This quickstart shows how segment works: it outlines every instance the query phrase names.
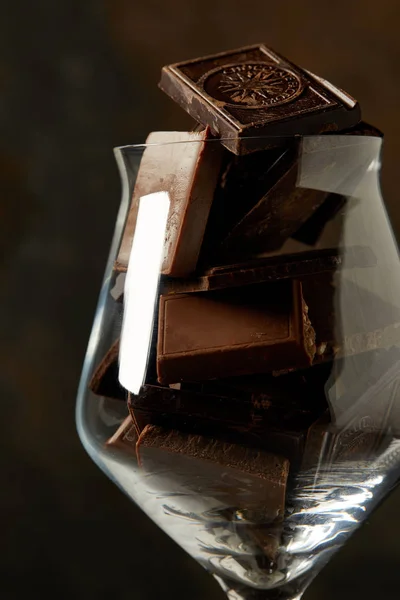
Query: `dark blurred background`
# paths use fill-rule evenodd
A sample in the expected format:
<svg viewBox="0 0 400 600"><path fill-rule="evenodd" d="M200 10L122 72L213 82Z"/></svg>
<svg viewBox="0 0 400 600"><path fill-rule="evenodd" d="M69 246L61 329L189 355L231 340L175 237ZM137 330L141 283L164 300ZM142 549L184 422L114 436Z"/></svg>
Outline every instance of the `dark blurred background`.
<svg viewBox="0 0 400 600"><path fill-rule="evenodd" d="M7 600L43 597L94 600L223 598L217 584L160 531L95 467L81 447L74 426L75 395L120 198L120 186L112 151L113 146L143 141L151 129L185 129L191 123L188 117L157 89L161 65L262 40L296 62L345 88L361 102L365 118L386 132L382 181L384 194L396 232L400 232L398 185L400 80L399 5L398 0L339 0L318 4L313 0L291 1L213 0L191 1L70 0L0 1L0 123L1 373L0 378L3 425L0 446L2 518L0 595ZM388 600L399 598L400 523L397 516L400 494L398 490L321 574L305 595L306 600L352 600L382 597Z"/></svg>

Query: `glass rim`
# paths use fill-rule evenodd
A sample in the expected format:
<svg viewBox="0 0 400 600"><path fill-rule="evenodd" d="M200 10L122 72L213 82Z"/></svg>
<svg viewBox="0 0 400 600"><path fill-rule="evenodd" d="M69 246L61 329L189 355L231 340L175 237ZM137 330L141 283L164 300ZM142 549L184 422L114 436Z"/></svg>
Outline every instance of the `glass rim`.
<svg viewBox="0 0 400 600"><path fill-rule="evenodd" d="M301 142L302 139L316 138L326 139L343 138L360 141L364 139L366 144L373 140L378 140L381 144L383 140L383 136L378 136L362 134L358 135L354 134L350 135L342 132L326 132L317 134L301 134L289 136L267 135L269 136L241 136L237 139L241 141L252 140L270 140L275 142L279 139L280 143L270 148L265 148L265 150L276 148L291 142ZM210 144L219 142L224 145L224 142L231 142L236 138L230 137L217 138L217 137L205 140L200 139L167 141L147 143L149 142L129 144L124 144L113 148L114 153L121 152L125 150L141 150L150 147L154 147L183 144L192 144L205 143ZM171 130L164 133L199 133L201 132L191 131L187 132L183 131ZM258 149L247 153L239 154L238 156L256 153L262 151ZM226 149L235 155L235 153Z"/></svg>

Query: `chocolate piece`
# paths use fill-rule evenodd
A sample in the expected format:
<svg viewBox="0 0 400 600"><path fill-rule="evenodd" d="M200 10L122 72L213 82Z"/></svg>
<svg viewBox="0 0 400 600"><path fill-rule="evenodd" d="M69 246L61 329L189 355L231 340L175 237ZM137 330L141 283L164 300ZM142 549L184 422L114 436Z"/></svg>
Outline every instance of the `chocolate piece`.
<svg viewBox="0 0 400 600"><path fill-rule="evenodd" d="M138 436L137 427L133 420L131 415L128 415L116 432L106 443L107 448L120 450L136 456L136 444L138 440Z"/></svg>
<svg viewBox="0 0 400 600"><path fill-rule="evenodd" d="M327 198L328 194L320 190L297 187L298 171L298 161L296 160L278 181L234 227L222 243L222 252L234 256L254 254L271 251L282 246L283 242L303 224Z"/></svg>
<svg viewBox="0 0 400 600"><path fill-rule="evenodd" d="M327 408L324 391L324 385L329 376L331 367L326 363L313 368L289 373L278 377L268 374L254 375L201 382L181 382L180 388L149 385L143 386L139 395L129 395L129 404L133 409L162 415L183 421L191 421L195 424L202 422L216 422L218 427L231 426L242 430L251 429L258 431L277 426L290 427L295 423L299 426L308 423L310 419L324 412Z"/></svg>
<svg viewBox="0 0 400 600"><path fill-rule="evenodd" d="M241 402L251 402L254 411L268 409L269 418L271 410L281 410L288 418L299 411L318 413L325 409L326 404L324 392L324 386L331 372L331 366L327 364L321 364L314 368L295 371L277 377L270 374L257 374L205 381L196 383L188 382L181 383L181 392L190 391L204 395L217 396L229 399L227 406L228 411L229 401L234 398ZM284 424L285 417L281 415L278 422Z"/></svg>
<svg viewBox="0 0 400 600"><path fill-rule="evenodd" d="M331 273L322 273L317 276L305 278L302 282L304 299L309 308L309 316L316 333L316 351L314 362L358 354L364 352L386 347L400 342L400 309L381 298L376 294L342 277L335 281Z"/></svg>
<svg viewBox="0 0 400 600"><path fill-rule="evenodd" d="M354 461L368 463L379 455L389 444L392 437L366 421L363 425L361 417L358 424L354 423L342 430L329 423L328 419L321 418L309 431L306 441L301 468L305 470L313 468L332 468L339 463Z"/></svg>
<svg viewBox="0 0 400 600"><path fill-rule="evenodd" d="M180 391L166 387L145 385L138 395L129 395L128 406L141 431L149 423L188 432L216 437L232 442L243 443L285 456L296 465L301 457L304 441L304 435L309 427L327 407L324 391L324 385L330 370L326 364L305 371L287 374L278 378L271 375L250 376L200 383L182 384Z"/></svg>
<svg viewBox="0 0 400 600"><path fill-rule="evenodd" d="M264 452L234 444L220 442L214 439L161 428L153 425L147 425L139 437L137 448L139 463L147 473L147 484L161 494L182 494L183 503L187 494L215 500L222 510L224 505L241 513L243 518L250 518L262 522L271 522L283 515L284 509L286 483L290 464L286 459Z"/></svg>
<svg viewBox="0 0 400 600"><path fill-rule="evenodd" d="M327 222L334 218L340 211L344 211L346 206L347 200L344 196L332 193L326 199L309 218L306 222L305 221L292 236L292 238L308 245L313 246L317 243L322 234ZM344 248L340 251L345 252ZM374 265L366 265L370 267ZM372 253L372 250L368 250Z"/></svg>
<svg viewBox="0 0 400 600"><path fill-rule="evenodd" d="M340 135L350 135L371 137L375 137L384 138L384 133L374 126L369 123L365 121L360 121L358 124L351 128L340 131ZM314 74L312 76L319 80L323 83L326 81L319 77ZM327 135L337 135L337 132L326 132Z"/></svg>
<svg viewBox="0 0 400 600"><path fill-rule="evenodd" d="M314 333L307 316L307 309L302 298L301 284L296 280L267 285L248 286L232 290L202 294L181 294L160 296L159 331L157 353L157 370L159 383L173 383L183 380L202 380L295 367L299 368L309 366L314 354Z"/></svg>
<svg viewBox="0 0 400 600"><path fill-rule="evenodd" d="M400 349L395 346L389 349L381 349L356 356L347 357L341 360L335 361L335 384L329 391L328 398L334 423L330 423L328 415L320 419L310 430L308 434L302 468L308 468L318 464L325 465L335 462L354 460L359 461L368 460L376 456L386 448L393 436L400 434L400 397L399 393L400 373Z"/></svg>
<svg viewBox="0 0 400 600"><path fill-rule="evenodd" d="M339 367L337 379L345 382L345 388L342 394L338 393L331 400L336 427L363 429L367 427L373 431L390 432L400 435L400 395L399 391L400 379L400 349L395 346L389 349L382 349L357 357L344 359ZM363 364L363 372L361 372L360 365L354 365L355 362Z"/></svg>
<svg viewBox="0 0 400 600"><path fill-rule="evenodd" d="M117 302L122 302L124 295L124 291L126 274L124 273L118 273L114 279L114 283L111 289L110 290L110 294L114 299Z"/></svg>
<svg viewBox="0 0 400 600"><path fill-rule="evenodd" d="M236 154L244 154L283 142L275 137L263 140L263 136L280 136L307 135L353 127L360 119L360 110L357 102L344 92L331 84L299 68L263 45L254 45L207 57L163 67L160 85L161 89L186 110L196 120L211 127L212 133L221 137L223 145Z"/></svg>
<svg viewBox="0 0 400 600"><path fill-rule="evenodd" d="M162 284L162 293L182 293L208 291L241 286L264 282L271 282L282 279L297 278L329 271L335 271L342 268L362 268L376 266L376 258L372 250L366 246L356 246L341 249L331 248L286 255L276 255L263 257L246 262L230 265L213 267L204 271L195 278L180 279L163 279Z"/></svg>
<svg viewBox="0 0 400 600"><path fill-rule="evenodd" d="M210 141L209 129L199 133L173 132L153 132L146 140L147 146L144 151L140 166L120 248L115 266L116 271L126 271L133 240L140 197L154 192L165 191L169 193L171 203L168 217L162 273L179 278L191 274L195 269L220 169L222 157L222 148L217 140Z"/></svg>
<svg viewBox="0 0 400 600"><path fill-rule="evenodd" d="M271 568L276 561L278 552L281 542L283 527L283 521L279 519L268 525L249 525L245 531L251 540L256 544L257 548L261 549L263 554L267 560L267 564L264 564L264 561L260 561L260 555L256 553L257 562L261 562L260 567L263 568Z"/></svg>
<svg viewBox="0 0 400 600"><path fill-rule="evenodd" d="M319 136L308 138L297 144L293 142L283 151L264 151L251 156L233 157L217 190L206 231L201 256L202 263L216 265L215 260L226 262L238 260L242 261L247 257L277 249L304 224L315 230L313 236L309 234L303 241L311 246L316 243L327 221L344 207L345 198L337 194L332 196L330 192L339 190L348 195L352 194L367 170L376 152L376 144L365 141L365 134L371 131L367 124L361 124L345 133L353 139L349 144L346 138ZM308 223L314 216L314 222Z"/></svg>
<svg viewBox="0 0 400 600"><path fill-rule="evenodd" d="M306 470L317 467L323 461L323 457L328 443L328 432L331 419L328 411L318 419L309 429L306 437L304 453L302 458L301 469Z"/></svg>
<svg viewBox="0 0 400 600"><path fill-rule="evenodd" d="M119 382L119 366L120 344L119 337L113 344L99 364L94 373L90 382L89 387L95 394L114 399L126 401L128 391ZM158 320L158 302L155 307L153 329L152 333L145 378L146 383L153 384L157 383L156 362L156 353ZM121 327L116 328L120 331Z"/></svg>
<svg viewBox="0 0 400 600"><path fill-rule="evenodd" d="M279 406L279 398L274 402L257 396L253 399L230 396L207 395L189 390L173 390L165 387L145 385L138 395L130 395L128 405L142 430L144 414L150 415L152 420L145 423L151 422L157 424L179 429L187 427L191 431L201 433L214 433L218 431L236 431L243 434L249 431L261 433L267 429L303 426L303 430L316 411L296 406L295 399L290 407L290 399L284 399L289 406ZM305 398L304 402L307 407L308 398ZM278 380L276 387L280 386ZM282 382L282 388L286 383Z"/></svg>
<svg viewBox="0 0 400 600"><path fill-rule="evenodd" d="M298 157L299 141L292 141L284 148L271 149L244 156L236 156L226 151L223 162L223 166L208 221L199 262L207 262L207 255L215 261L215 256L222 253L221 244L231 231L259 202L271 190L278 186L280 181L296 162ZM241 259L244 255L242 250Z"/></svg>
<svg viewBox="0 0 400 600"><path fill-rule="evenodd" d="M120 400L126 400L127 396L127 391L119 384L118 373L119 366L118 362L119 352L119 338L113 344L96 369L90 381L89 388L97 395Z"/></svg>

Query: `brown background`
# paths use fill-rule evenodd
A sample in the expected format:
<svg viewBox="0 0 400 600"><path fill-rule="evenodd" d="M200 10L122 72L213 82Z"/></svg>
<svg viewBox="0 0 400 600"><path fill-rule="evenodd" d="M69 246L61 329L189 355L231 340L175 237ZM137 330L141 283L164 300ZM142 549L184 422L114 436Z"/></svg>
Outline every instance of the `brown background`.
<svg viewBox="0 0 400 600"><path fill-rule="evenodd" d="M400 88L399 3L395 0L336 1L316 4L314 0L268 2L245 0L162 1L100 0L15 0L1 3L0 46L0 161L1 335L0 378L2 427L0 460L2 510L0 594L5 599L39 598L47 592L57 599L96 599L222 598L217 585L134 507L92 463L80 446L74 426L75 393L120 196L119 182L111 147L143 140L150 130L185 128L191 121L156 88L160 69L163 64L262 40L300 64L342 86L361 101L365 117L386 132L382 187L395 228L400 232L400 212L397 195ZM400 491L390 498L307 591L306 599L399 598L400 525L397 518Z"/></svg>

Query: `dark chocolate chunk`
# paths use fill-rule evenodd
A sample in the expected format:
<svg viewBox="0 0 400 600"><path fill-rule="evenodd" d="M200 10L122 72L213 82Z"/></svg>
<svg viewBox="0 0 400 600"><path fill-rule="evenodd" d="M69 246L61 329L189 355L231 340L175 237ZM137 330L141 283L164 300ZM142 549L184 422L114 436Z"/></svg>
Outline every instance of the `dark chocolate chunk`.
<svg viewBox="0 0 400 600"><path fill-rule="evenodd" d="M245 532L251 540L255 543L257 548L261 549L263 556L268 560L267 564L261 561L260 567L270 569L276 562L277 557L281 541L283 529L283 519L278 519L274 522L267 525L250 525L246 528ZM256 553L256 557L260 563L260 556Z"/></svg>
<svg viewBox="0 0 400 600"><path fill-rule="evenodd" d="M161 89L186 110L196 120L211 127L212 133L221 137L224 145L235 154L243 154L283 143L277 137L314 134L332 130L336 131L354 126L360 119L360 110L357 102L344 92L331 84L299 68L263 45L255 45L215 55L163 67L160 85ZM271 136L268 140L262 136Z"/></svg>
<svg viewBox="0 0 400 600"><path fill-rule="evenodd" d="M262 523L272 522L283 515L284 510L286 483L289 470L289 463L286 459L261 451L235 444L224 443L213 439L148 425L140 435L137 445L139 463L146 472L146 484L161 494L183 494L182 501L195 494L201 499L217 502L221 511L224 506L233 509L243 518L253 519Z"/></svg>
<svg viewBox="0 0 400 600"><path fill-rule="evenodd" d="M316 333L316 351L314 362L353 355L390 346L400 341L400 309L386 301L375 293L343 277L335 279L331 273L322 273L317 276L304 278L302 283L304 299L309 308L309 316Z"/></svg>
<svg viewBox="0 0 400 600"><path fill-rule="evenodd" d="M363 268L376 266L376 258L372 250L366 246L357 246L340 249L336 248L330 248L293 254L265 256L254 260L230 265L213 267L195 277L184 279L171 279L163 278L162 283L162 293L181 293L209 291L231 287L235 287L265 282L271 282L282 279L299 278L324 272L338 270L342 268Z"/></svg>
<svg viewBox="0 0 400 600"><path fill-rule="evenodd" d="M143 387L138 395L129 395L128 406L141 431L148 424L154 424L187 432L217 437L226 441L242 443L283 455L296 465L302 453L305 433L309 427L327 408L324 391L324 384L330 372L328 365L322 365L315 368L276 377L268 375L239 377L200 383L182 383L179 389L147 385Z"/></svg>
<svg viewBox="0 0 400 600"><path fill-rule="evenodd" d="M328 414L320 419L308 432L303 462L303 469L319 464L326 465L334 462L349 461L367 461L379 455L389 444L393 435L400 435L400 349L394 346L388 349L380 349L335 361L333 377L335 383L327 395L333 420L331 424Z"/></svg>
<svg viewBox="0 0 400 600"><path fill-rule="evenodd" d="M328 193L315 189L309 189L297 186L298 172L298 164L296 160L275 185L262 196L257 203L232 229L222 243L222 253L226 253L230 256L248 255L271 251L282 246L283 242L293 233L314 213L327 197Z"/></svg>
<svg viewBox="0 0 400 600"><path fill-rule="evenodd" d="M360 356L347 358L341 361L337 369L337 378L341 384L342 393L338 392L331 400L332 410L336 427L350 428L362 430L368 427L371 431L391 432L400 435L400 348L394 346L388 349L380 349Z"/></svg>
<svg viewBox="0 0 400 600"><path fill-rule="evenodd" d="M318 242L328 221L334 218L339 212L344 210L347 201L345 197L338 194L331 193L325 200L309 218L299 228L292 236L296 240L308 245L313 246ZM366 265L370 267L374 265Z"/></svg>
<svg viewBox="0 0 400 600"><path fill-rule="evenodd" d="M89 384L90 389L97 395L120 400L126 400L127 396L127 391L120 385L118 377L119 366L118 362L119 352L119 338L113 344L96 369Z"/></svg>
<svg viewBox="0 0 400 600"><path fill-rule="evenodd" d="M184 380L203 380L252 373L264 372L295 367L300 368L309 366L314 356L314 332L307 316L307 308L302 297L301 285L296 279L268 285L248 286L227 291L192 294L163 295L160 299L159 330L157 353L157 369L159 383L174 383Z"/></svg>
<svg viewBox="0 0 400 600"><path fill-rule="evenodd" d="M291 142L285 150L259 152L254 155L232 158L217 190L207 226L199 263L215 265L216 261L224 263L242 261L248 257L278 249L291 235L309 245L315 245L322 233L327 222L340 211L344 212L345 197L331 192L339 191L344 194L351 195L365 174L376 153L376 144L365 141L365 134L371 129L366 123L347 131L346 138L319 136L307 138L300 143ZM309 228L304 231L297 232L303 224ZM348 140L350 135L351 143L343 143L343 139Z"/></svg>
<svg viewBox="0 0 400 600"><path fill-rule="evenodd" d="M376 137L383 138L384 134L377 128L369 123L365 121L361 121L353 127L340 131L340 135L350 135L372 137ZM337 135L339 132L326 132L326 135ZM325 81L320 78L314 74L313 77Z"/></svg>
<svg viewBox="0 0 400 600"><path fill-rule="evenodd" d="M115 265L116 271L126 271L134 236L140 197L156 192L164 191L169 193L171 203L168 217L163 261L161 272L176 277L187 276L195 270L212 201L221 165L222 149L219 141L211 140L208 129L200 133L174 132L153 132L147 139L147 146L143 154L118 256Z"/></svg>
<svg viewBox="0 0 400 600"><path fill-rule="evenodd" d="M293 141L284 148L271 149L244 156L236 156L226 151L221 172L221 176L217 187L206 230L199 262L207 262L207 256L211 256L214 261L216 254L222 254L221 245L235 226L245 218L272 189L279 188L279 183L296 162L298 157L299 145L298 141ZM240 258L246 255L242 249ZM228 250L225 248L225 256Z"/></svg>
<svg viewBox="0 0 400 600"><path fill-rule="evenodd" d="M379 455L389 444L392 437L362 418L345 428L338 428L331 424L328 417L321 417L310 429L307 435L301 466L302 470L313 468L334 468L339 463L354 461L368 463Z"/></svg>
<svg viewBox="0 0 400 600"><path fill-rule="evenodd" d="M136 456L136 444L138 440L138 434L137 427L131 415L128 415L116 432L106 443L107 448L116 449Z"/></svg>

